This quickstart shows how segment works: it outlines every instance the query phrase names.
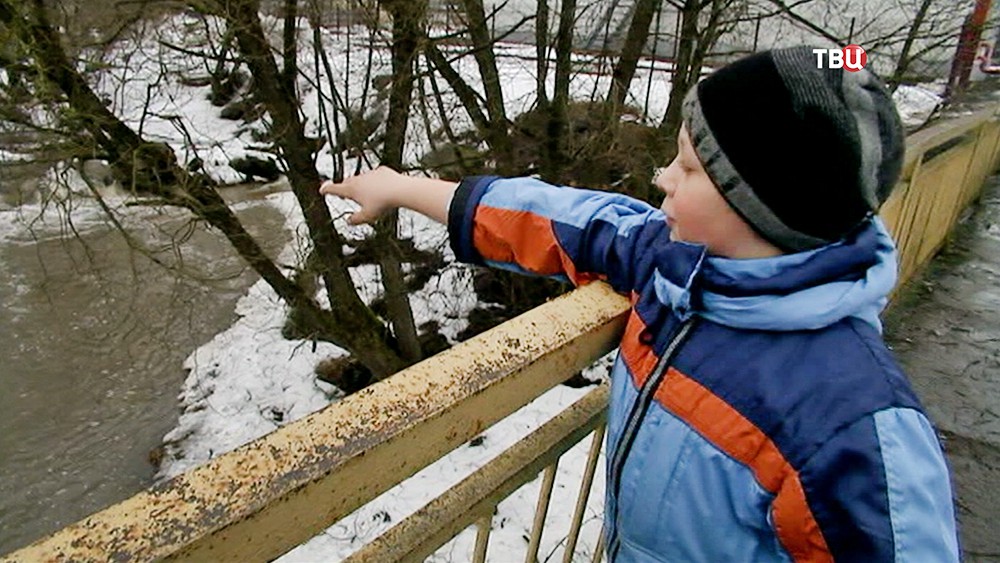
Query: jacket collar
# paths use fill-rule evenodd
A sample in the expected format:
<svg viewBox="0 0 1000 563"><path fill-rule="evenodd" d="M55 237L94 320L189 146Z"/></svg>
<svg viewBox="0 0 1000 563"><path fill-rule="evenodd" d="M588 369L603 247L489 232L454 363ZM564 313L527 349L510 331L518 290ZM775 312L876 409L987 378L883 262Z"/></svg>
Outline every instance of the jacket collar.
<svg viewBox="0 0 1000 563"><path fill-rule="evenodd" d="M881 331L881 324L878 317L897 278L895 244L879 218L873 217L843 241L808 251L771 258L742 260L708 256L704 246L681 242L670 242L658 251L654 285L658 299L669 306L683 319L696 314L717 323L736 328L780 331L819 329L849 317L857 317Z"/></svg>

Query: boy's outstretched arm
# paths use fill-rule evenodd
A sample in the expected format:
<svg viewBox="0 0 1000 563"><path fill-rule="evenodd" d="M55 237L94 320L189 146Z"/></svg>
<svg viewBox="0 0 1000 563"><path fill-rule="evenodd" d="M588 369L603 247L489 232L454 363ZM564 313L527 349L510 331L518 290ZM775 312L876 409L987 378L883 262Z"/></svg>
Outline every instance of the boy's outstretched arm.
<svg viewBox="0 0 1000 563"><path fill-rule="evenodd" d="M362 206L349 220L354 224L373 221L381 214L395 207L406 207L448 225L452 247L458 260L571 281L576 285L595 279L607 280L621 294L633 290L638 282L652 275L653 249L670 241L663 213L646 203L620 194L551 185L531 178L468 177L458 184L437 180L407 177L385 167L337 183L323 183L321 193L350 198ZM693 246L676 252L701 253L701 249Z"/></svg>
<svg viewBox="0 0 1000 563"><path fill-rule="evenodd" d="M386 167L380 167L367 173L347 178L341 183L325 181L320 188L320 194L333 195L353 200L361 206L360 210L349 217L348 222L355 225L372 222L386 212L396 208L403 207L416 211L436 221L447 224L448 207L458 183L428 178L419 178L406 176Z"/></svg>

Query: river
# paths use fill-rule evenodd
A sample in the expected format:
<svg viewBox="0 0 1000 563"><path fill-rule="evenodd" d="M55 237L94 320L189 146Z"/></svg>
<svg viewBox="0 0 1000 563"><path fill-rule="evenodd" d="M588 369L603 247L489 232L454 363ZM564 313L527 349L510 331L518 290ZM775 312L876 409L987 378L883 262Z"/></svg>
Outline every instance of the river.
<svg viewBox="0 0 1000 563"><path fill-rule="evenodd" d="M185 376L181 363L189 353L232 323L235 302L256 279L219 234L197 225L179 253L161 252L158 257L183 266L191 275L165 269L133 249L115 229L101 223L83 223L79 238L50 225L0 240L0 407L3 418L0 440L0 554L13 550L102 508L131 496L152 482L156 449L177 420L177 395ZM245 186L224 189L227 198L238 202L239 216L273 256L286 241L283 216L260 197L260 187ZM162 244L169 234L186 235L190 217L179 209L160 213L142 210L143 223L137 238L145 244Z"/></svg>

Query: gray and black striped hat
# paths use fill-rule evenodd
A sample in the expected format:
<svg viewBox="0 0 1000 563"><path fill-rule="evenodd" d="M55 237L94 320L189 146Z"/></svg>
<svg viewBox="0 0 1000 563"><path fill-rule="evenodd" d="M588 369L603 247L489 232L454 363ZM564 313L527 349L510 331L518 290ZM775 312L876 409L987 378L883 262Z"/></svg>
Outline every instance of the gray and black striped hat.
<svg viewBox="0 0 1000 563"><path fill-rule="evenodd" d="M880 207L898 180L904 152L904 135L900 119L884 83L868 69L855 72L834 68L819 68L812 47L800 46L757 53L724 66L697 84L685 97L682 113L695 149L705 169L727 201L763 237L785 251L798 252L840 240Z"/></svg>

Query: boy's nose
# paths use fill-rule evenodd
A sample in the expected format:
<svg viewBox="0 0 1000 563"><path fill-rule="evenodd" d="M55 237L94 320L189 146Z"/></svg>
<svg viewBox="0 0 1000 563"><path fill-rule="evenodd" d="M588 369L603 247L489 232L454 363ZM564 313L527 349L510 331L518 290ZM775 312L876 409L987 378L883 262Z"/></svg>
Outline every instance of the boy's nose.
<svg viewBox="0 0 1000 563"><path fill-rule="evenodd" d="M676 186L676 182L670 177L672 162L671 166L654 168L652 183L665 193L668 196L672 196Z"/></svg>
<svg viewBox="0 0 1000 563"><path fill-rule="evenodd" d="M652 179L651 181L654 185L659 183L658 182L666 171L668 167L654 167L652 175Z"/></svg>

